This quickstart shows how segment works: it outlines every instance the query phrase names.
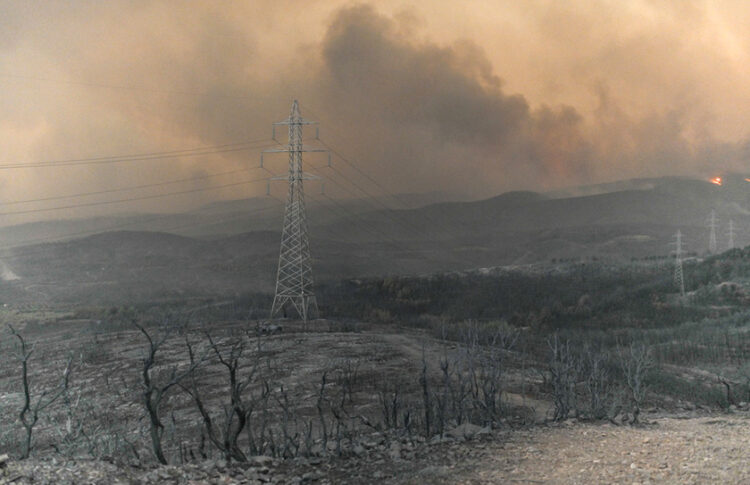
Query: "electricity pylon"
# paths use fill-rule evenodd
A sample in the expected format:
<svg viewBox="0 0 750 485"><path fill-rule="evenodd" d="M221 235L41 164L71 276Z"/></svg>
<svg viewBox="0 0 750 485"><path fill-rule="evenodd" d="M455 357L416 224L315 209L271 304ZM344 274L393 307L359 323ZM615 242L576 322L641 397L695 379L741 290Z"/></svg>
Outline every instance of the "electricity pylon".
<svg viewBox="0 0 750 485"><path fill-rule="evenodd" d="M675 253L675 265L674 280L676 285L680 291L681 298L685 296L685 290L683 270L682 259L682 235L679 229L675 235Z"/></svg>
<svg viewBox="0 0 750 485"><path fill-rule="evenodd" d="M734 224L732 220L729 221L728 238L728 248L729 250L734 249L735 245L734 234Z"/></svg>
<svg viewBox="0 0 750 485"><path fill-rule="evenodd" d="M716 226L717 225L716 218L715 210L712 210L710 215L709 222L709 227L710 231L708 251L714 255L717 251Z"/></svg>
<svg viewBox="0 0 750 485"><path fill-rule="evenodd" d="M301 118L297 100L294 100L289 117L283 121L274 123L274 139L276 125L288 125L289 135L288 145L263 151L267 153L289 152L289 172L287 177L273 177L272 180L288 180L288 195L286 203L279 256L275 294L270 314L270 319L291 306L303 321L307 322L308 318L319 315L318 305L313 289L313 277L306 218L303 180L319 179L319 177L304 173L302 167L302 152L326 152L327 150L303 145L303 126L316 123Z"/></svg>

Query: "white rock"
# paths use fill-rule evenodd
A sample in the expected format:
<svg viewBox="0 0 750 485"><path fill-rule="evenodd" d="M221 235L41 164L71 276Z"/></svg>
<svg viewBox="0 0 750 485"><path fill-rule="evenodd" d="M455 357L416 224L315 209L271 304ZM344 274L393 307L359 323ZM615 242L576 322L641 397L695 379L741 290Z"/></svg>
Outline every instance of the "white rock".
<svg viewBox="0 0 750 485"><path fill-rule="evenodd" d="M455 439L471 439L477 436L483 435L490 434L491 431L487 428L483 428L479 426L469 423L464 423L460 425L453 428L446 433L446 435Z"/></svg>
<svg viewBox="0 0 750 485"><path fill-rule="evenodd" d="M257 455L259 456L254 456L249 459L250 463L256 466L267 466L272 464L273 462L273 458L269 456L261 455Z"/></svg>

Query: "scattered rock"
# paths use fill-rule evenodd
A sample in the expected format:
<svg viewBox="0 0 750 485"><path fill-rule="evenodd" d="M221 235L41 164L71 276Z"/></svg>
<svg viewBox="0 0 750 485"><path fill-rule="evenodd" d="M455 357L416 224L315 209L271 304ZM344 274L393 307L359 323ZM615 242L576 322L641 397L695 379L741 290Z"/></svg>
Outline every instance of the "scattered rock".
<svg viewBox="0 0 750 485"><path fill-rule="evenodd" d="M745 465L744 451L750 443L745 431L747 422L744 416L721 415L721 419L680 415L673 418L659 418L659 428L579 423L573 426L538 426L521 429L501 429L492 433L493 439L467 441L462 437L486 435L490 430L473 425L456 427L450 431L461 439L430 439L427 443L391 437L387 445L370 450L361 444L350 444L351 454L345 457L302 458L281 460L266 456L252 457L248 463L223 463L211 460L179 466L162 466L145 469L124 466L102 461L71 460L29 460L15 461L0 455L0 461L5 467L0 473L0 484L138 484L163 483L179 485L208 484L294 484L425 483L750 483L750 470Z"/></svg>
<svg viewBox="0 0 750 485"><path fill-rule="evenodd" d="M307 483L317 481L324 477L324 474L320 472L309 472L304 474L303 474L301 478L303 483Z"/></svg>
<svg viewBox="0 0 750 485"><path fill-rule="evenodd" d="M429 442L430 445L435 445L445 443L454 442L453 438L447 436L443 436L437 435L431 438Z"/></svg>
<svg viewBox="0 0 750 485"><path fill-rule="evenodd" d="M451 429L445 434L448 436L458 440L467 440L472 439L478 436L490 434L491 432L489 428L485 428L469 423L464 423Z"/></svg>
<svg viewBox="0 0 750 485"><path fill-rule="evenodd" d="M271 456L260 455L258 456L254 456L249 459L250 463L255 466L268 466L273 464L274 460Z"/></svg>
<svg viewBox="0 0 750 485"><path fill-rule="evenodd" d="M401 458L401 447L400 443L397 442L393 442L389 448L389 452L388 453L391 460L400 460Z"/></svg>

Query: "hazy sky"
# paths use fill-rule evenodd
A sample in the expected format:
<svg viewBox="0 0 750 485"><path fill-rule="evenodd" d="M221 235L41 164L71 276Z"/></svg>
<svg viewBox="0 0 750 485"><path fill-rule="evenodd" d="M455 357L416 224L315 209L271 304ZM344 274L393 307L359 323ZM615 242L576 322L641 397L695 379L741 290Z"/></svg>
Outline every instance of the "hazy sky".
<svg viewBox="0 0 750 485"><path fill-rule="evenodd" d="M304 116L321 121L321 138L394 192L442 191L476 199L515 189L541 190L627 178L674 174L706 177L730 170L745 170L750 154L750 4L743 1L638 0L492 1L383 1L364 3L331 0L175 1L0 1L0 164L31 163L178 150L270 139L270 124L287 116L292 99L299 98ZM205 177L258 166L258 148L201 156L90 165L0 170L0 203L91 192L203 176L190 182L69 199L6 206L0 213L151 195L224 185L271 176L260 170ZM97 207L75 212L180 208L213 200L266 194L264 182L130 203ZM322 167L331 195L347 196L341 175ZM5 222L72 214L68 211L1 216ZM340 161L339 170L373 194L378 191ZM284 157L267 158L267 166L275 173L285 172ZM309 156L309 165L325 166L324 158ZM283 198L284 186L277 183L273 192Z"/></svg>

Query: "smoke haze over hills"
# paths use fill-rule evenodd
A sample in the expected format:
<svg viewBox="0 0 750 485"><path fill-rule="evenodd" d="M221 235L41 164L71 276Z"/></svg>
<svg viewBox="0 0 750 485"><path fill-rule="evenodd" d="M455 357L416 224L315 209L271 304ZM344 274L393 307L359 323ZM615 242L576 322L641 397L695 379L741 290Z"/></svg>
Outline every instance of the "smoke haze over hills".
<svg viewBox="0 0 750 485"><path fill-rule="evenodd" d="M2 163L25 163L180 150L258 140L270 142L270 122L285 118L292 98L300 98L303 115L321 122L321 138L397 193L439 191L460 199L489 197L507 190L549 190L626 178L665 175L713 176L728 170L744 170L747 162L746 85L750 79L745 21L750 11L744 4L689 2L566 2L565 6L536 2L455 3L438 1L422 7L398 1L352 4L348 2L259 2L168 4L140 2L4 2L0 50ZM257 171L260 142L251 148L124 162L1 171L0 202L8 202L189 179L174 185L128 191L134 198L169 192L185 192L174 196L37 213L4 214L4 223L138 211L182 210L217 200L262 195L266 173ZM282 157L267 162L273 173L284 173L285 162ZM324 161L311 156L307 165L327 175ZM327 188L334 197L354 196L332 183ZM56 201L23 206L47 208L66 204ZM112 195L88 196L84 201L107 201ZM248 174L213 175L245 169ZM241 179L248 184L227 186Z"/></svg>

